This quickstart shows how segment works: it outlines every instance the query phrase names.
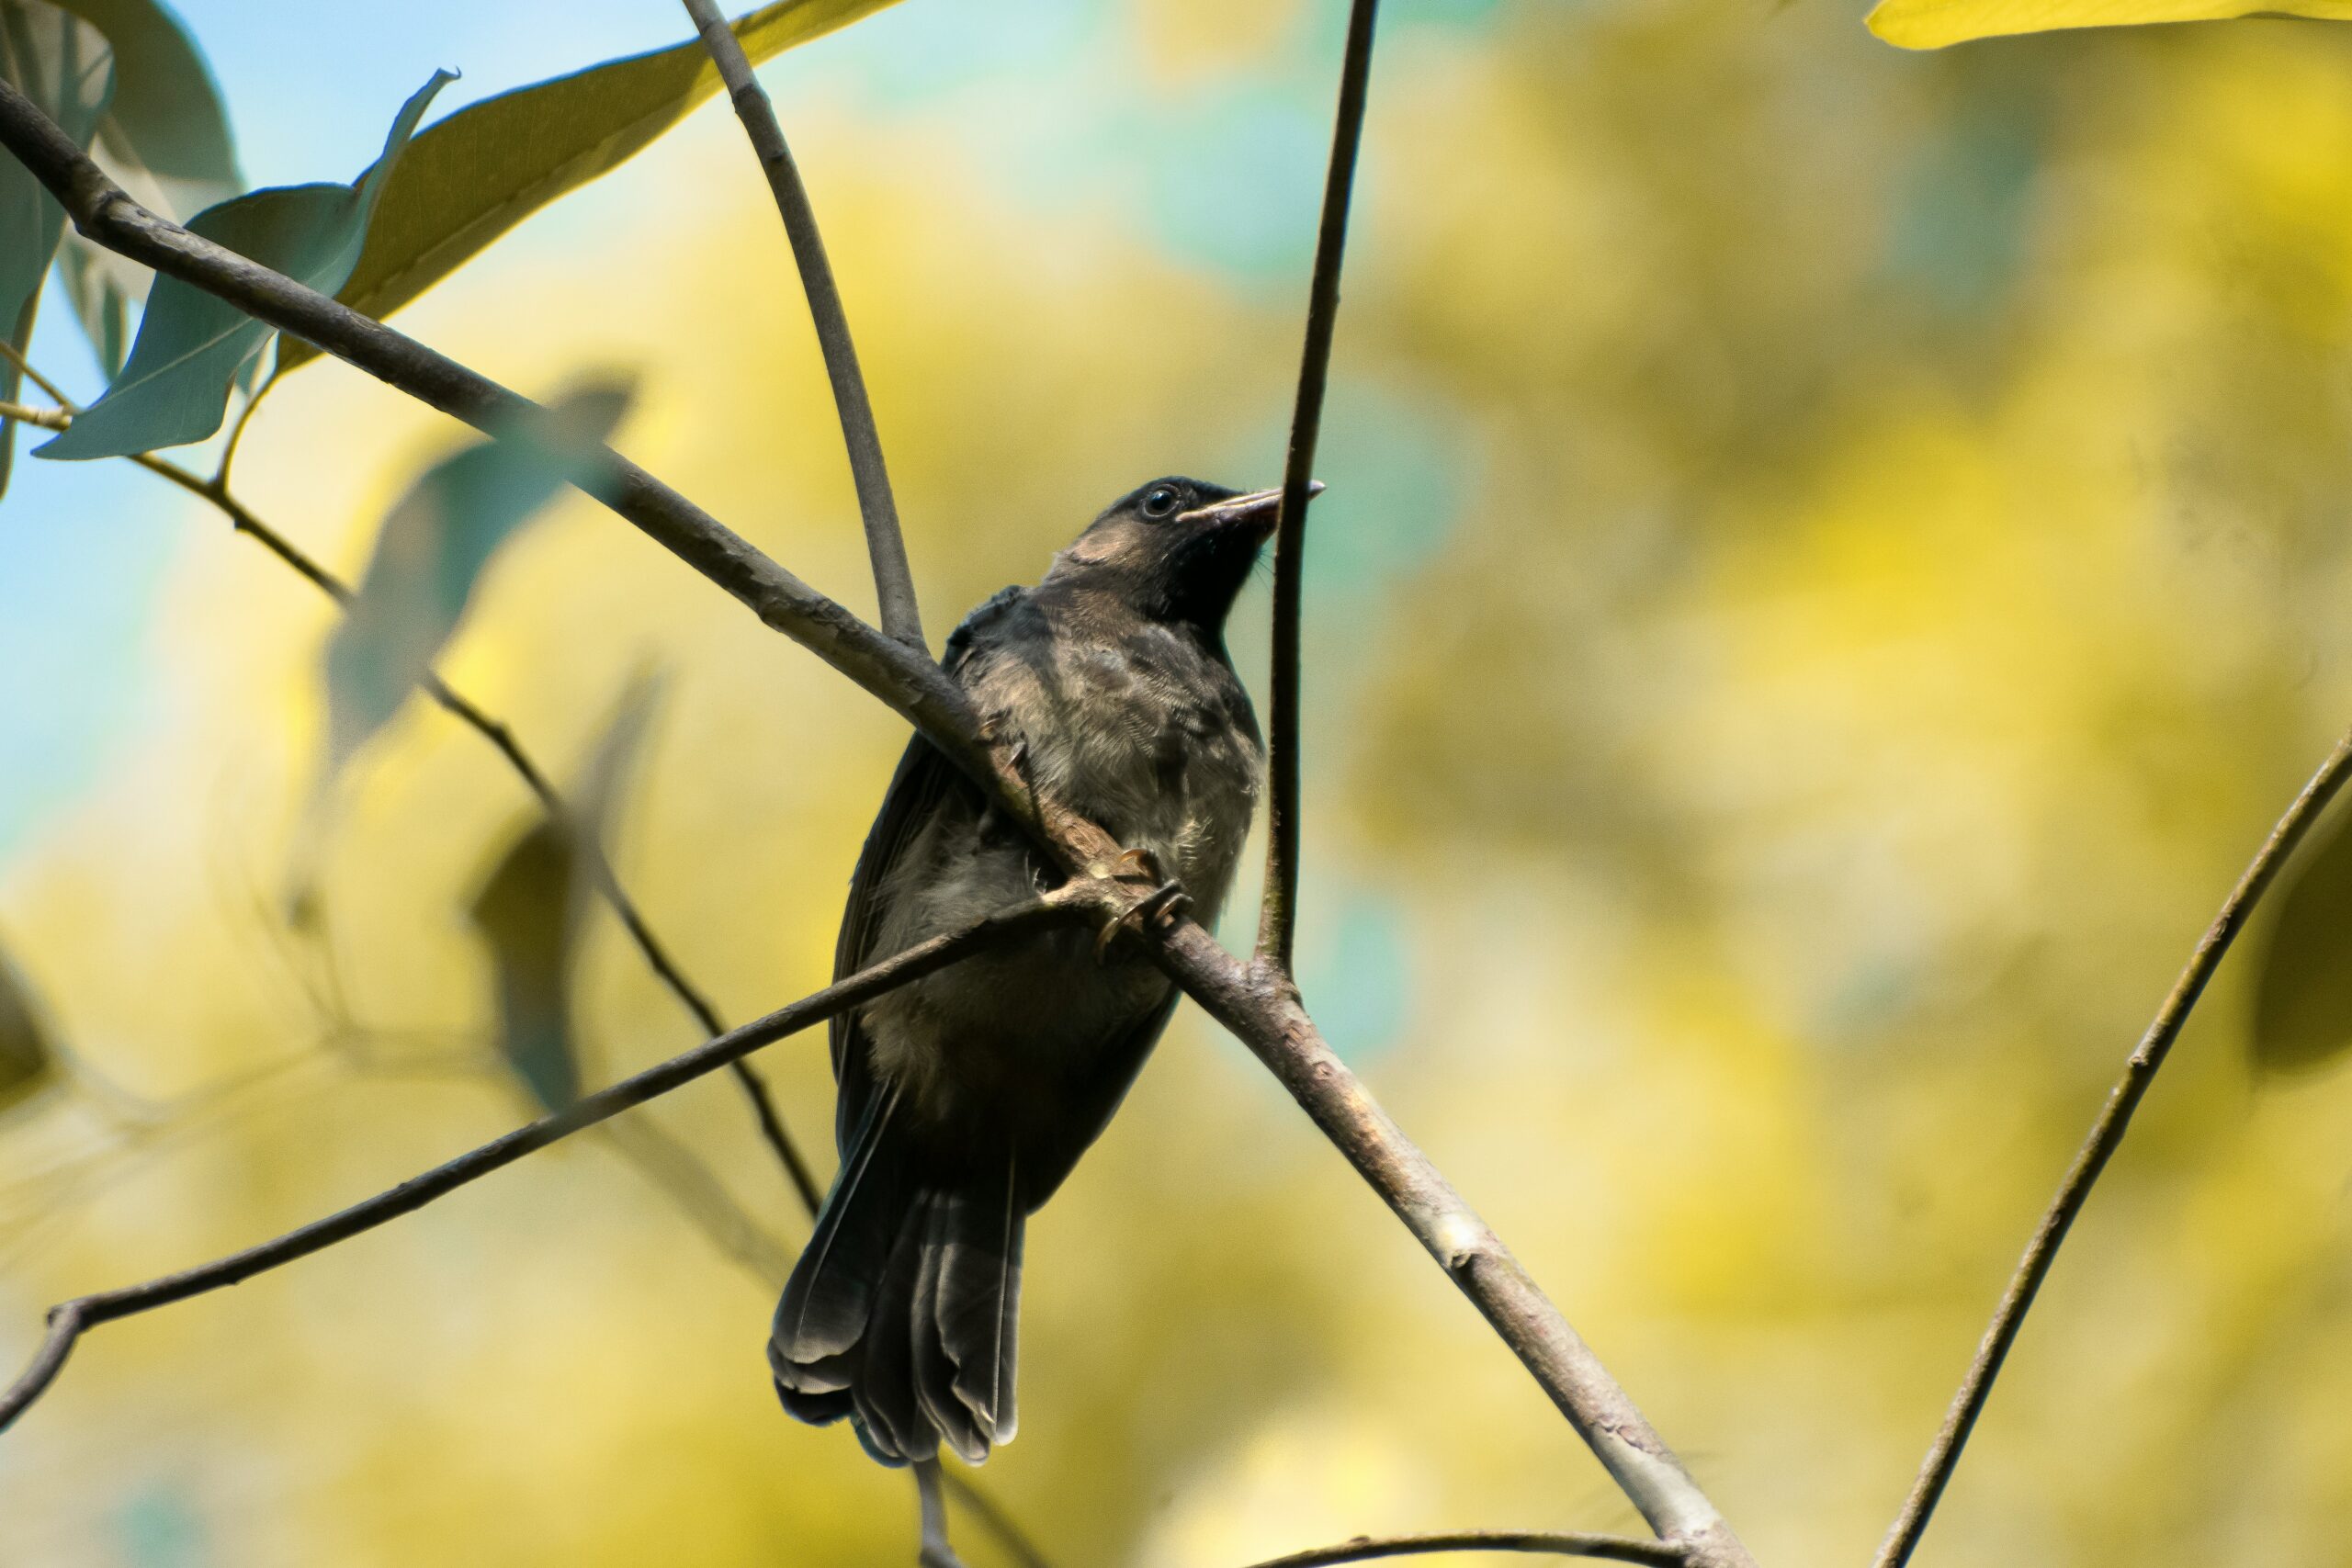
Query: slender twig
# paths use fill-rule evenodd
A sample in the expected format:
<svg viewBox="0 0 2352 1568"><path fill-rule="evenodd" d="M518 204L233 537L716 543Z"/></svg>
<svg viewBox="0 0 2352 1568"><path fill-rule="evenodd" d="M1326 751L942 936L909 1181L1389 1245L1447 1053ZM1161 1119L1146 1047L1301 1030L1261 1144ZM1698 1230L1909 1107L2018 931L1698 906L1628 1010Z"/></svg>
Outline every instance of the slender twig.
<svg viewBox="0 0 2352 1568"><path fill-rule="evenodd" d="M12 421L54 431L63 431L70 423L70 416L61 409L45 409L0 400L0 420Z"/></svg>
<svg viewBox="0 0 2352 1568"><path fill-rule="evenodd" d="M1317 1568L1393 1557L1442 1553L1532 1553L1593 1558L1668 1568L1680 1568L1690 1560L1681 1546L1586 1532L1531 1532L1478 1530L1382 1539L1360 1538L1337 1545L1297 1552L1253 1564L1250 1568Z"/></svg>
<svg viewBox="0 0 2352 1568"><path fill-rule="evenodd" d="M2132 1118L2223 957L2294 850L2352 774L2352 733L2335 746L2279 818L2201 937L2143 1038L2139 1041L2019 1260L1905 1504L1875 1560L1875 1568L1903 1568L1916 1549L2036 1297L2073 1224L2128 1131Z"/></svg>
<svg viewBox="0 0 2352 1568"><path fill-rule="evenodd" d="M220 473L209 480L169 460L142 453L130 455L132 462L221 511L236 532L249 537L341 606L351 604L353 589L280 532L255 515L231 492ZM592 879L650 968L694 1018L706 1038L722 1033L727 1026L713 1005L684 974L627 890L601 844L583 834ZM569 810L546 775L509 728L450 686L435 672L428 671L421 683L428 697L493 746L551 818L564 819ZM780 1164L805 1211L813 1217L821 1201L821 1190L797 1144L783 1122L766 1082L748 1062L735 1062L729 1068L752 1105L763 1139ZM61 431L68 427L76 410L67 401L58 411L25 410L26 421ZM12 405L0 404L0 417L7 417Z"/></svg>
<svg viewBox="0 0 2352 1568"><path fill-rule="evenodd" d="M1750 1561L1712 1504L1551 1302L1322 1040L1278 967L1237 962L1196 921L1179 917L1137 935L1156 963L1255 1052L1481 1311L1661 1535L1687 1545L1693 1568L1720 1568ZM1035 839L1057 863L1091 880L1115 875L1123 852L1102 829L1025 782L1010 750L986 739L964 691L922 653L860 621L638 466L606 450L582 476L582 489L901 716L987 794L1005 820ZM142 209L11 85L0 81L0 141L52 192L92 242L194 285L492 434L517 420L543 421L545 411L456 362L313 290Z"/></svg>
<svg viewBox="0 0 2352 1568"><path fill-rule="evenodd" d="M1305 338L1274 542L1269 749L1268 845L1257 952L1287 973L1292 969L1299 874L1301 762L1300 756L1302 581L1306 516L1337 313L1347 224L1365 110L1378 0L1354 0L1344 51L1341 79L1311 279Z"/></svg>
<svg viewBox="0 0 2352 1568"><path fill-rule="evenodd" d="M25 1372L0 1397L0 1430L5 1430L51 1382L79 1336L100 1324L161 1307L228 1286L304 1258L415 1210L549 1145L680 1088L761 1047L956 962L978 950L1046 923L1087 915L1102 896L1095 884L1080 883L1000 911L902 952L765 1016L619 1082L350 1207L266 1242L189 1269L125 1288L77 1298L51 1309L47 1337Z"/></svg>
<svg viewBox="0 0 2352 1568"><path fill-rule="evenodd" d="M798 270L833 395L857 495L876 586L880 626L885 633L920 649L925 646L913 581L877 431L846 316L808 196L770 100L739 41L713 0L683 0L718 73L770 186Z"/></svg>
<svg viewBox="0 0 2352 1568"><path fill-rule="evenodd" d="M71 400L64 394L60 386L31 365L24 353L4 339L0 339L0 357L5 357L28 379L31 380L37 388L62 407L71 408Z"/></svg>

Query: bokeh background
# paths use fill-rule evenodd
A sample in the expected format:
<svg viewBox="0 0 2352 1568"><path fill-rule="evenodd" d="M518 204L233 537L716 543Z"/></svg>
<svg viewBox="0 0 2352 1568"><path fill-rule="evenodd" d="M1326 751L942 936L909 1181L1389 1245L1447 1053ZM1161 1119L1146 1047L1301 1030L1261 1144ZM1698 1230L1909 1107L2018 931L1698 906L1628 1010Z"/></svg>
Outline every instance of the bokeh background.
<svg viewBox="0 0 2352 1568"><path fill-rule="evenodd" d="M2352 30L2281 21L2030 39L1910 57L1872 41L1845 0L1390 0L1381 46L1311 549L1305 993L1336 1041L1592 1340L1768 1563L1861 1562L1886 1526L2035 1213L2191 942L2352 701ZM17 1366L51 1301L187 1265L328 1212L523 1120L527 1105L484 1061L492 981L466 908L528 802L479 739L419 705L367 752L323 855L324 939L289 932L282 900L318 739L325 603L207 511L128 466L24 463L0 516L0 931L77 1061L76 1077L0 1122L0 1360ZM710 1078L632 1118L700 1157L767 1241L734 1236L624 1141L579 1138L387 1229L239 1288L100 1330L0 1450L0 1562L33 1565L888 1564L912 1556L905 1481L777 1413L760 1359L774 1269L804 1224L730 1085ZM911 0L767 69L844 277L934 637L1135 482L1170 469L1257 484L1277 473L1344 6L1332 0ZM1244 1052L1187 1010L1103 1143L1031 1231L1021 1437L981 1478L1062 1565L1211 1568L1359 1532L1472 1526L1629 1528L1631 1512L1507 1353ZM2264 1081L2245 1065L2246 988L2228 972L2198 1018L2049 1288L1921 1557L1930 1564L2336 1564L2352 1515L2352 1077ZM635 669L669 677L619 860L686 965L740 1018L822 982L844 877L903 736L898 721L605 513L568 502L501 558L445 668L569 777ZM402 315L405 329L528 390L614 367L644 378L620 445L821 587L870 604L838 434L772 209L730 117L714 104L619 172L546 213ZM432 67L466 72L440 108L685 32L658 0L377 6L185 0L225 87L254 183L350 176ZM346 572L449 424L331 362L273 392L238 463L253 507ZM581 976L579 1012L605 1077L691 1044L695 1031L605 925ZM828 1076L814 1036L764 1052L791 1123L827 1160ZM36 359L89 395L90 357L53 307ZM1237 615L1236 658L1261 680L1263 585Z"/></svg>

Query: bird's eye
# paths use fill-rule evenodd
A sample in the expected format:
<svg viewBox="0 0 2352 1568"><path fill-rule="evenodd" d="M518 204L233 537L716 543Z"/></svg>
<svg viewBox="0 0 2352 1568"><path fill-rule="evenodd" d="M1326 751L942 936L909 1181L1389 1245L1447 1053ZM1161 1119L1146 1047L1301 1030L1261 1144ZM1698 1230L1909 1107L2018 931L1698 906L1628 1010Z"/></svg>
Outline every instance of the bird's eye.
<svg viewBox="0 0 2352 1568"><path fill-rule="evenodd" d="M1170 486L1159 486L1154 488L1146 494L1142 502L1142 511L1148 517L1164 518L1171 514L1177 508L1180 499L1179 493Z"/></svg>

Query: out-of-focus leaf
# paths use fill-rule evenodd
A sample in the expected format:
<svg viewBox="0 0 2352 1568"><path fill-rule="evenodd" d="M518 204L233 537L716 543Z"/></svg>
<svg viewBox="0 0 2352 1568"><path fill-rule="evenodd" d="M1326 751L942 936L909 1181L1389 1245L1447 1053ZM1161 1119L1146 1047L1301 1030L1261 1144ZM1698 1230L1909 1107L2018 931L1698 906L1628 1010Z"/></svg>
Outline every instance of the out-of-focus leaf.
<svg viewBox="0 0 2352 1568"><path fill-rule="evenodd" d="M596 887L595 857L605 841L607 821L626 787L658 696L658 684L640 678L626 694L571 796L568 819L543 819L526 831L502 857L473 903L472 917L491 950L497 988L501 1053L534 1099L548 1111L561 1110L579 1097L582 1074L570 1005L571 982Z"/></svg>
<svg viewBox="0 0 2352 1568"><path fill-rule="evenodd" d="M1905 49L1934 49L1981 38L2071 28L2222 19L2255 16L2352 20L2352 0L1883 0L1868 14L1868 27L1882 39Z"/></svg>
<svg viewBox="0 0 2352 1568"><path fill-rule="evenodd" d="M524 834L501 860L473 903L472 919L491 948L498 997L501 1052L535 1100L548 1110L560 1110L578 1099L581 1074L574 1055L569 998L573 855L565 829L544 820Z"/></svg>
<svg viewBox="0 0 2352 1568"><path fill-rule="evenodd" d="M133 194L151 204L159 196L164 211L175 218L202 210L244 189L222 98L205 59L187 31L168 8L153 0L53 0L100 30L113 50L117 85L112 103L98 130L98 152L113 167L137 166L160 188Z"/></svg>
<svg viewBox="0 0 2352 1568"><path fill-rule="evenodd" d="M2252 1049L2256 1066L2270 1072L2315 1071L2341 1058L2352 1045L2352 815L2339 814L2319 829L2287 873L2275 900L2278 908L2258 959Z"/></svg>
<svg viewBox="0 0 2352 1568"><path fill-rule="evenodd" d="M147 208L180 222L244 191L221 95L200 51L177 17L155 0L54 0L100 30L113 51L117 87L89 151L107 175ZM130 310L145 300L153 274L69 231L62 253L61 276L78 319L109 382L120 374L129 348Z"/></svg>
<svg viewBox="0 0 2352 1568"><path fill-rule="evenodd" d="M452 115L422 136L390 184L359 264L338 297L356 309L380 320L424 293L540 208L617 166L662 134L720 87L718 76L699 39L628 57L491 97ZM755 63L883 8L894 0L779 0L752 12L732 26L749 58ZM281 347L279 368L291 370L318 355L311 345L289 340Z"/></svg>
<svg viewBox="0 0 2352 1568"><path fill-rule="evenodd" d="M273 330L226 302L177 278L162 278L153 288L128 362L107 393L76 419L69 430L35 450L39 457L78 460L126 455L204 439L220 428L232 386L247 376ZM319 184L264 189L208 209L187 225L191 231L322 291L334 292L351 274L385 185L401 162L419 119L450 74L438 73L402 106L378 161L351 186Z"/></svg>
<svg viewBox="0 0 2352 1568"><path fill-rule="evenodd" d="M130 345L130 310L133 297L108 262L122 260L74 233L68 233L60 254L60 273L78 320L108 381L120 375Z"/></svg>
<svg viewBox="0 0 2352 1568"><path fill-rule="evenodd" d="M47 1081L54 1055L38 1015L28 984L4 953L0 953L0 1113L28 1099Z"/></svg>
<svg viewBox="0 0 2352 1568"><path fill-rule="evenodd" d="M0 75L34 103L78 145L86 148L94 139L114 87L115 68L106 39L92 27L43 0L0 0ZM65 226L64 210L19 162L0 154L0 328L20 353L29 342L43 284ZM15 446L15 422L0 421L0 493L5 493ZM0 362L0 400L15 400L20 376L13 362Z"/></svg>
<svg viewBox="0 0 2352 1568"><path fill-rule="evenodd" d="M502 432L503 438L473 445L432 468L404 496L386 520L366 575L327 648L325 661L330 715L325 777L329 778L396 712L459 623L481 574L503 542L567 486L580 481L625 411L631 392L626 384L608 382L588 387L550 405L548 420Z"/></svg>

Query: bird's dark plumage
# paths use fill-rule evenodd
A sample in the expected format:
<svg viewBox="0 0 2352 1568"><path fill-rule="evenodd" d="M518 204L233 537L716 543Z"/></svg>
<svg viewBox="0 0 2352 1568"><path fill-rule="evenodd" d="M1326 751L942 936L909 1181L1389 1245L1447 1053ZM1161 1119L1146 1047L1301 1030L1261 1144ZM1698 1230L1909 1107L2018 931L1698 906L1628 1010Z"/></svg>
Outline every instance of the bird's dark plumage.
<svg viewBox="0 0 2352 1568"><path fill-rule="evenodd" d="M1177 992L1149 963L1116 948L1098 957L1093 932L1057 930L973 957L835 1019L831 1034L841 1168L775 1317L768 1359L785 1408L812 1423L851 1418L869 1452L888 1464L930 1460L941 1441L972 1462L1014 1434L1017 1306L1025 1218L1051 1195L1107 1122L1173 1011ZM1071 805L1181 882L1205 919L1227 893L1259 788L1261 749L1250 704L1223 649L1224 620L1273 522L1275 498L1170 478L1139 488L1098 516L1035 590L1007 588L973 612L950 637L943 662L1040 792ZM836 953L836 978L1021 898L1053 876L941 754L918 737L904 753L854 872Z"/></svg>

